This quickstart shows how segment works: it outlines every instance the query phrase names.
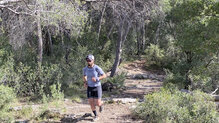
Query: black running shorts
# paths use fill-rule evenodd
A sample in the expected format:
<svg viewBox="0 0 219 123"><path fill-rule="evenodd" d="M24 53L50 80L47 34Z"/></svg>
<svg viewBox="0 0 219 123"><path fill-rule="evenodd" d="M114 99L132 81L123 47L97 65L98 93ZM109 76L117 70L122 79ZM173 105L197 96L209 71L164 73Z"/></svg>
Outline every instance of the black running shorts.
<svg viewBox="0 0 219 123"><path fill-rule="evenodd" d="M88 85L87 92L87 97L90 98L100 99L102 96L102 87L101 86L93 87L89 87Z"/></svg>

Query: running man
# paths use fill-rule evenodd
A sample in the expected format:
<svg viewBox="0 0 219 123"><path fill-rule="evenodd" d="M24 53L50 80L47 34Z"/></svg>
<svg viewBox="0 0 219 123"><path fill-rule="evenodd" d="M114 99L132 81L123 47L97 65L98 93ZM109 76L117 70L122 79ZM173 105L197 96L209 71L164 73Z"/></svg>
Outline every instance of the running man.
<svg viewBox="0 0 219 123"><path fill-rule="evenodd" d="M88 65L87 66L83 68L83 75L84 87L87 88L87 95L91 109L93 112L94 116L94 120L97 120L98 118L98 116L96 110L96 106L99 106L99 112L102 112L103 109L101 100L102 94L102 89L100 80L106 78L106 75L100 67L94 64L94 56L90 54L90 55L87 56L86 59Z"/></svg>

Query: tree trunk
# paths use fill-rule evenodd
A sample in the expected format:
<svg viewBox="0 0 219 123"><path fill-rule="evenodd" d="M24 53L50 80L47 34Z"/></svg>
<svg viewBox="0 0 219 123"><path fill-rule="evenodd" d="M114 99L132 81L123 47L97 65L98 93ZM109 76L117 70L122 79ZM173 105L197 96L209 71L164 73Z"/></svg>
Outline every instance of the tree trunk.
<svg viewBox="0 0 219 123"><path fill-rule="evenodd" d="M110 77L113 77L116 72L117 69L120 62L122 51L122 47L125 41L128 34L130 27L130 25L127 21L127 26L124 26L125 22L125 18L124 21L123 19L120 25L118 33L119 33L119 37L117 41L116 50L116 57L112 68L111 71ZM125 27L127 28L124 28Z"/></svg>
<svg viewBox="0 0 219 123"><path fill-rule="evenodd" d="M141 53L141 39L140 36L141 38L141 33L139 32L140 30L140 25L137 21L136 25L136 29L137 41L137 55L140 55Z"/></svg>
<svg viewBox="0 0 219 123"><path fill-rule="evenodd" d="M50 53L52 56L53 52L52 41L50 30L48 28L48 33L49 43L49 47Z"/></svg>
<svg viewBox="0 0 219 123"><path fill-rule="evenodd" d="M37 26L38 40L38 62L41 67L42 62L43 48L43 44L42 33L41 24L40 17L40 13L41 12L37 11Z"/></svg>
<svg viewBox="0 0 219 123"><path fill-rule="evenodd" d="M142 53L144 53L145 47L145 40L146 42L145 35L145 22L143 22L142 25Z"/></svg>
<svg viewBox="0 0 219 123"><path fill-rule="evenodd" d="M123 28L122 30L123 26L122 24L122 27L119 27L119 32L118 30L119 36L119 37L117 41L116 48L116 56L111 72L110 77L113 77L116 72L117 68L119 64L120 59L121 59L122 46L122 42Z"/></svg>
<svg viewBox="0 0 219 123"><path fill-rule="evenodd" d="M159 35L160 32L161 22L159 22L155 35L154 44L158 44L159 37L160 33Z"/></svg>
<svg viewBox="0 0 219 123"><path fill-rule="evenodd" d="M137 38L137 49L138 47L137 55L140 55L138 56L142 55L143 51L144 53L145 45L145 23L144 22L140 22L136 24L136 28Z"/></svg>
<svg viewBox="0 0 219 123"><path fill-rule="evenodd" d="M103 21L103 15L104 15L107 2L104 2L104 4L101 15L99 24L98 28L97 37L97 41L99 41L99 37L101 29L102 19Z"/></svg>
<svg viewBox="0 0 219 123"><path fill-rule="evenodd" d="M192 56L193 58L192 53L191 51L185 51L185 52L187 59L187 63L189 66L186 71L185 76L186 74L186 82L185 89L189 89L189 86L193 85L192 84L192 82L190 78L189 77L189 73L192 68Z"/></svg>

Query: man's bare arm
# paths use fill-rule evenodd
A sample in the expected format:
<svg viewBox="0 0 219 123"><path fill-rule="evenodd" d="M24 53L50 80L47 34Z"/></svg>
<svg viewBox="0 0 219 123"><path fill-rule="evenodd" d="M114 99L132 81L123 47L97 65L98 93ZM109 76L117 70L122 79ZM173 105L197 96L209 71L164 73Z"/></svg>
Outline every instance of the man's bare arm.
<svg viewBox="0 0 219 123"><path fill-rule="evenodd" d="M83 76L84 87L87 88L87 76Z"/></svg>
<svg viewBox="0 0 219 123"><path fill-rule="evenodd" d="M99 77L99 80L101 80L105 78L106 78L106 74L105 73Z"/></svg>

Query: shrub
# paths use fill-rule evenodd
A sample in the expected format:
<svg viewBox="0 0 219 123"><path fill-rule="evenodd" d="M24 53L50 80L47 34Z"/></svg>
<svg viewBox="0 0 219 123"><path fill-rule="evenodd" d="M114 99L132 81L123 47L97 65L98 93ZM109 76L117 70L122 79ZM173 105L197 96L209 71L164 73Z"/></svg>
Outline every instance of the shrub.
<svg viewBox="0 0 219 123"><path fill-rule="evenodd" d="M165 71L166 75L165 81L164 82L164 86L170 84L171 83L178 87L180 89L185 87L186 79L185 75L181 75L180 73L175 73L175 74L166 69Z"/></svg>
<svg viewBox="0 0 219 123"><path fill-rule="evenodd" d="M215 89L219 87L218 83L219 79L218 77L219 75L219 67L218 63L212 63L206 67L206 65L199 66L195 67L190 71L189 76L190 79L192 83L191 88L194 89L200 89L205 92L210 93L214 91Z"/></svg>
<svg viewBox="0 0 219 123"><path fill-rule="evenodd" d="M164 57L164 50L160 49L158 45L151 44L145 51L146 55L147 64L152 65L162 66Z"/></svg>
<svg viewBox="0 0 219 123"><path fill-rule="evenodd" d="M20 64L16 65L13 58L10 58L6 64L6 65L1 68L0 73L0 83L3 83L11 87L15 88L15 91L17 95L22 96L34 96L41 97L42 99L42 94L44 93L49 94L49 86L53 84L57 84L62 76L62 74L60 68L57 64L46 65L41 67L40 69L37 67L33 67L19 63Z"/></svg>
<svg viewBox="0 0 219 123"><path fill-rule="evenodd" d="M53 100L63 100L64 98L64 94L61 90L61 84L60 83L56 84L58 85L54 84L50 86L51 95Z"/></svg>
<svg viewBox="0 0 219 123"><path fill-rule="evenodd" d="M151 94L145 96L145 102L141 103L133 110L133 114L149 123L165 123L169 122L186 123L190 122L193 123L195 122L200 123L216 123L218 122L217 115L216 106L214 103L212 98L208 95L198 90L188 94L187 93L183 93L177 90L172 91L164 89L163 89L159 92L158 92Z"/></svg>
<svg viewBox="0 0 219 123"><path fill-rule="evenodd" d="M126 78L126 73L122 72L121 74L116 75L113 77L107 79L106 81L110 82L115 85L117 89L119 89L123 87L124 87L124 82Z"/></svg>
<svg viewBox="0 0 219 123"><path fill-rule="evenodd" d="M47 103L50 101L56 101L54 102L59 101L65 100L64 99L64 94L61 89L61 85L62 84L59 83L51 85L49 90L50 90L49 94L46 94L41 88L40 94L41 96L42 94L41 102L46 104ZM42 88L44 87L40 87Z"/></svg>
<svg viewBox="0 0 219 123"><path fill-rule="evenodd" d="M171 69L175 63L179 62L179 60L181 56L182 52L180 48L176 46L175 45L173 41L169 40L165 45L159 44L150 44L150 46L148 46L144 52L146 57L147 65L151 65L150 66L154 65L158 67L168 68Z"/></svg>
<svg viewBox="0 0 219 123"><path fill-rule="evenodd" d="M16 97L14 93L12 88L2 85L0 85L0 122L11 122L13 119L13 117L9 111L10 106L12 102L16 99Z"/></svg>

